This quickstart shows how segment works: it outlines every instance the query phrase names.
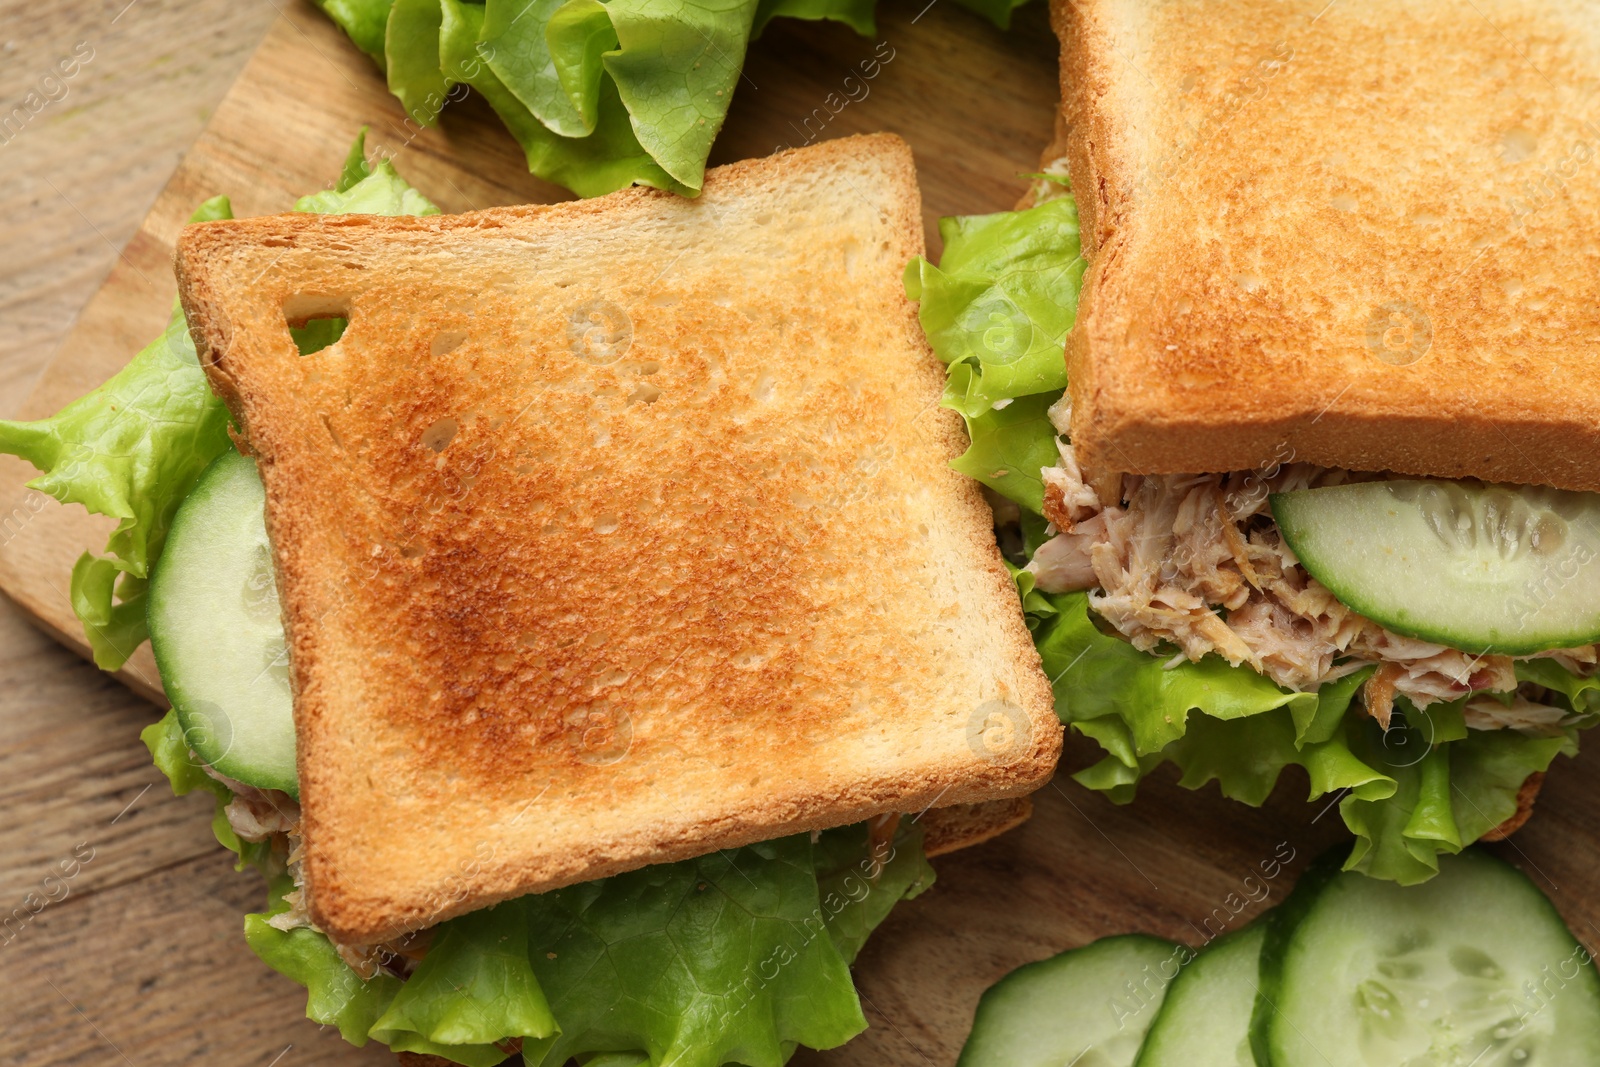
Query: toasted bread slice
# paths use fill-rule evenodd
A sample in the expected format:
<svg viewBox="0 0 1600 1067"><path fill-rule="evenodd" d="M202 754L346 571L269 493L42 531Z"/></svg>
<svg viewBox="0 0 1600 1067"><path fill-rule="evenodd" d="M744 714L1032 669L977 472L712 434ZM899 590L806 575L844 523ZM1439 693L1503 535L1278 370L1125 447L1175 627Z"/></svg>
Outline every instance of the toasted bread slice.
<svg viewBox="0 0 1600 1067"><path fill-rule="evenodd" d="M924 853L931 858L983 843L1022 824L1032 816L1032 799L1028 795L979 803L933 808L922 815L919 821L924 831Z"/></svg>
<svg viewBox="0 0 1600 1067"><path fill-rule="evenodd" d="M1600 124L1591 91L1600 74L1600 20L1583 0L1456 0L1436 3L1251 0L1053 0L1053 21L1061 39L1064 142L1091 260L1079 322L1068 351L1075 446L1086 466L1134 472L1222 472L1293 458L1325 466L1600 490L1600 383L1592 350L1600 326Z"/></svg>
<svg viewBox="0 0 1600 1067"><path fill-rule="evenodd" d="M420 219L298 215L189 226L178 244L180 292L208 372L259 462L292 663L307 884L315 920L341 942L370 943L517 895L871 815L1019 796L1048 779L1062 732L976 486L947 467L965 443L958 416L938 406L943 377L900 287L903 264L924 249L912 154L897 137L854 137L712 171L698 200L636 188L596 200ZM350 320L337 344L301 357L286 324L332 313Z"/></svg>

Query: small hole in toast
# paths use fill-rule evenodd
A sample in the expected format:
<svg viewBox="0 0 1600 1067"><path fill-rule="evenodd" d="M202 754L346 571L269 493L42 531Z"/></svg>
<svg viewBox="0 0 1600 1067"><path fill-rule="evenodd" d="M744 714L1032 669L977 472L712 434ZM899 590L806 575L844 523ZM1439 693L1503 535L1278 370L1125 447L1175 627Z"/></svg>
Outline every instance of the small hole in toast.
<svg viewBox="0 0 1600 1067"><path fill-rule="evenodd" d="M466 335L463 331L447 330L436 334L430 346L430 355L437 358L445 355L457 348L466 339Z"/></svg>
<svg viewBox="0 0 1600 1067"><path fill-rule="evenodd" d="M334 428L330 419L327 413L321 413L321 419L326 429L336 448L340 450L344 450L344 444L340 436Z"/></svg>
<svg viewBox="0 0 1600 1067"><path fill-rule="evenodd" d="M457 420L450 417L446 417L435 422L426 429L421 436L420 443L435 452L440 453L450 444L459 431L459 424Z"/></svg>
<svg viewBox="0 0 1600 1067"><path fill-rule="evenodd" d="M301 355L312 355L329 347L340 339L348 326L350 311L348 297L301 293L291 296L283 303L283 313L286 326Z"/></svg>

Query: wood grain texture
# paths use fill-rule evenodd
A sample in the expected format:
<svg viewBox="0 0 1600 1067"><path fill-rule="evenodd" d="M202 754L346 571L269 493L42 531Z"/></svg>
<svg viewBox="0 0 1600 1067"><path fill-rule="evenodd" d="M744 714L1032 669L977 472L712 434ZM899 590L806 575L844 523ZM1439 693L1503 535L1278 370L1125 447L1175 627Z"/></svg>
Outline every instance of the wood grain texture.
<svg viewBox="0 0 1600 1067"><path fill-rule="evenodd" d="M0 414L9 415L148 211L154 199L277 14L271 3L210 0L72 0L50 5L0 0L0 112L7 121L0 133L0 315Z"/></svg>
<svg viewBox="0 0 1600 1067"><path fill-rule="evenodd" d="M0 916L62 883L43 881L82 845L93 851L61 898L0 942L0 981L10 1009L0 1015L0 1061L22 1065L215 1063L270 1065L393 1063L382 1048L355 1049L303 1018L304 992L257 962L240 937L241 914L261 901L259 878L235 872L209 835L210 798L172 798L136 736L156 710L28 625L21 610L0 602ZM37 133L40 175L57 159L108 179L128 173L105 217L83 218L42 185L0 205L28 228L5 231L0 256L0 338L0 409L44 416L106 378L161 329L172 295L170 245L184 217L200 199L227 192L240 214L276 211L332 178L358 125L372 124L370 143L448 211L563 196L526 175L514 145L476 99L449 108L440 127L410 138L379 76L324 20L292 0L112 268L31 396L19 390L106 258L148 200L149 168L166 168L231 74L227 52L277 15L269 6L209 17L220 0L138 0L161 16L155 24L190 50L161 115L108 97L72 137ZM1225 918L1230 929L1283 898L1293 874L1342 832L1335 814L1304 804L1304 777L1291 776L1260 812L1157 779L1131 808L1118 808L1062 777L1038 795L1037 816L1017 833L937 861L939 885L893 913L856 967L870 1030L844 1049L795 1057L806 1067L940 1067L953 1062L980 991L1010 968L1103 935L1139 929L1198 943ZM1008 208L1053 128L1055 51L1039 4L1023 9L1011 34L998 33L950 4L886 0L877 37L867 41L838 26L778 22L756 46L712 162L724 162L804 141L805 123L881 40L895 51L864 99L827 118L823 137L888 128L905 136L917 152L927 218ZM1588 784L1600 762L1590 754L1554 767L1532 824L1498 851L1534 874L1590 945L1600 944L1600 906L1587 890L1600 868L1600 793ZM81 550L102 546L106 527L75 508L30 504L21 487L30 470L10 460L0 465L0 585L74 649L82 643L65 603L66 572ZM31 55L77 40L57 19L34 15L5 23ZM110 83L133 96L149 72L129 47ZM72 1L51 9L105 24L122 5ZM139 659L124 680L155 696L154 667ZM1064 766L1075 770L1093 759L1093 745L1070 740ZM1253 872L1269 894L1233 917ZM1294 854L1277 878L1263 880L1261 865Z"/></svg>

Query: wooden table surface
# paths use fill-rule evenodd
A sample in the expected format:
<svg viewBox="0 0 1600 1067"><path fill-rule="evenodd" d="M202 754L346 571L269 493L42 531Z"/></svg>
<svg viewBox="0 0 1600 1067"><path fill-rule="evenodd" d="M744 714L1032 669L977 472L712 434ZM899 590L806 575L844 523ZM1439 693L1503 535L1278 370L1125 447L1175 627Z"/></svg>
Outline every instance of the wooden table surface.
<svg viewBox="0 0 1600 1067"><path fill-rule="evenodd" d="M205 1062L281 1067L312 1063L393 1063L380 1047L355 1050L303 1018L303 991L255 960L240 936L241 914L261 905L259 878L234 872L209 835L210 800L172 797L135 736L156 708L35 628L7 599L0 604L0 919L32 895L60 898L0 942L0 1064L121 1064L136 1067ZM939 885L896 911L861 957L857 976L871 1030L842 1051L796 1057L812 1067L946 1065L954 1060L979 991L1011 967L1102 935L1138 929L1198 943L1222 914L1233 927L1281 899L1297 870L1343 832L1334 813L1304 804L1305 777L1293 773L1259 812L1156 780L1132 808L1118 808L1062 777L1039 795L1036 819L1004 839L939 860ZM245 61L279 18L306 17L296 0L64 0L51 4L0 1L0 114L44 88L54 97L0 148L0 415L14 414L100 284L151 267L149 230L119 257ZM1005 137L973 125L981 150L947 150L923 172L927 216L1005 209L1022 184L993 170L999 158L1026 169L1051 131L1052 47L1037 0L1005 37L945 3L918 17L926 0L884 0L884 29L909 57L880 93L847 114L843 132L873 129L892 118L927 130L974 120L963 100L984 93L1008 107ZM1600 855L1600 791L1589 782L1600 763L1593 753L1555 767L1533 823L1500 851L1536 876L1590 945L1600 944L1600 901L1590 892ZM871 48L839 26L777 25L751 53L752 91L742 90L715 160L768 151L797 73ZM472 205L473 188L437 189L453 136L451 122L396 156L400 170L451 210ZM165 318L158 269L152 290L128 316L128 356ZM1232 915L1247 876L1287 860L1263 899ZM43 84L53 64L92 51L70 82ZM525 176L503 179L530 200L552 194ZM1069 739L1066 768L1089 763L1093 746ZM72 880L47 879L63 859L81 862ZM246 212L280 209L284 203L236 204ZM953 95L941 99L926 88L942 79Z"/></svg>

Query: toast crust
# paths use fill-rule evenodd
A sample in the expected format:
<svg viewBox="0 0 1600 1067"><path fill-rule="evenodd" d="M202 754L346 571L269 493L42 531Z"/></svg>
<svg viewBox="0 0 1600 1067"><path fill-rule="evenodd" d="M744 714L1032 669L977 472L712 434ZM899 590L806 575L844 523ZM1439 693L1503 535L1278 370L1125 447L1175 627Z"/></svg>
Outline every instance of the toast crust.
<svg viewBox="0 0 1600 1067"><path fill-rule="evenodd" d="M595 200L425 218L292 215L188 226L178 244L179 291L211 383L228 403L262 472L294 683L306 879L313 919L339 941L364 945L526 893L878 814L1021 796L1050 777L1062 732L977 487L946 465L966 444L958 416L938 406L943 376L900 286L902 265L924 249L912 154L898 137L846 138L711 171L697 201L637 188ZM337 344L302 358L285 322L334 312L351 320Z"/></svg>
<svg viewBox="0 0 1600 1067"><path fill-rule="evenodd" d="M1600 323L1600 125L1585 113L1600 69L1600 30L1591 7L1574 1L1338 4L1220 0L1052 0L1052 19L1062 45L1062 137L1049 154L1069 159L1090 265L1068 358L1075 446L1086 467L1148 473L1223 472L1294 460L1330 467L1600 490L1600 380L1590 351Z"/></svg>
<svg viewBox="0 0 1600 1067"><path fill-rule="evenodd" d="M1020 825L1031 817L1033 808L1031 796L1020 796L974 804L932 808L918 819L924 831L924 854L930 859L986 842Z"/></svg>

